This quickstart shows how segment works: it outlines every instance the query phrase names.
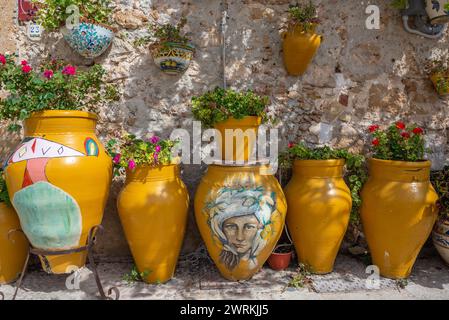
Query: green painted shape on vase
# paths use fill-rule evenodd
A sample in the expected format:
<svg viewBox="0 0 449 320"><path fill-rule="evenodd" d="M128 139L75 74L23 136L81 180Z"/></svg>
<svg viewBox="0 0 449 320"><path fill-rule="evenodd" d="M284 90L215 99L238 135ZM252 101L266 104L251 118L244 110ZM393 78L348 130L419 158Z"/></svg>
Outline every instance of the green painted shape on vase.
<svg viewBox="0 0 449 320"><path fill-rule="evenodd" d="M14 195L13 204L19 216L22 228L32 245L37 248L48 250L56 250L72 248L78 246L82 228L82 219L79 206L73 197L61 189L47 182L38 182L19 191Z"/></svg>

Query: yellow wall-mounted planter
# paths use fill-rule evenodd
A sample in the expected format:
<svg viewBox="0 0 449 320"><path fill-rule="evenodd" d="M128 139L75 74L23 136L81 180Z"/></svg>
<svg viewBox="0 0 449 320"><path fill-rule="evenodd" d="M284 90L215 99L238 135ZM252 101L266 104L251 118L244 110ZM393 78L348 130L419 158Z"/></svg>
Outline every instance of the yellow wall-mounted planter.
<svg viewBox="0 0 449 320"><path fill-rule="evenodd" d="M89 230L94 226L101 224L103 213L107 199L112 175L112 162L95 133L97 118L95 114L79 111L44 111L33 115L24 122L25 138L8 158L5 174L9 195L19 217L22 229L33 247L44 250L57 251L77 248L86 245ZM67 255L40 256L44 270L50 273L69 273L75 269L84 266L86 259L86 252Z"/></svg>
<svg viewBox="0 0 449 320"><path fill-rule="evenodd" d="M438 196L430 182L430 161L415 162L393 161L374 159L369 160L369 178L362 190L362 202L361 217L364 231L372 258L373 264L379 267L381 275L388 278L398 279L407 278L410 274L418 254L431 233L438 214L437 204Z"/></svg>
<svg viewBox="0 0 449 320"><path fill-rule="evenodd" d="M210 165L197 190L195 198L195 214L198 227L209 253L223 277L232 281L247 280L259 271L272 252L283 230L286 211L286 201L282 189L275 178L266 166L232 166Z"/></svg>
<svg viewBox="0 0 449 320"><path fill-rule="evenodd" d="M16 232L12 232L15 230L20 230L20 223L16 213L14 210L3 203L0 203L0 284L7 284L17 279L22 271L28 252L28 242L25 237L20 231Z"/></svg>
<svg viewBox="0 0 449 320"><path fill-rule="evenodd" d="M296 76L303 75L316 54L319 47L320 47L323 37L315 33L313 29L308 32L304 32L302 28L298 26L290 29L283 34L283 54L284 64L289 75Z"/></svg>
<svg viewBox="0 0 449 320"><path fill-rule="evenodd" d="M251 151L255 148L257 140L258 129L261 124L261 118L254 116L247 116L241 119L230 118L225 121L217 123L215 127L220 133L222 138L221 145L222 159L229 161L240 161L247 162L250 157ZM240 140L234 136L231 138L226 139L226 130L238 130L238 129L242 130L243 134L246 132L249 134L241 137L244 139ZM254 153L255 158L258 153Z"/></svg>
<svg viewBox="0 0 449 320"><path fill-rule="evenodd" d="M138 167L133 171L128 171L125 186L119 195L117 203L121 222L138 270L141 274L145 276L144 281L148 283L164 283L173 277L184 237L187 222L189 203L189 197L187 189L180 177L180 170L178 165L165 165L154 167Z"/></svg>
<svg viewBox="0 0 449 320"><path fill-rule="evenodd" d="M439 86L439 82L441 81L445 81L442 83L449 83L449 76L445 74L439 73L434 73L436 74L432 74L430 78L433 84L435 89L440 96L444 96L449 95L449 87L447 88L440 88Z"/></svg>
<svg viewBox="0 0 449 320"><path fill-rule="evenodd" d="M310 267L310 271L317 274L324 274L332 272L334 263L349 222L352 201L349 189L343 179L344 160L295 160L293 168L293 177L285 189L285 193L288 203L287 224L298 255L298 261Z"/></svg>

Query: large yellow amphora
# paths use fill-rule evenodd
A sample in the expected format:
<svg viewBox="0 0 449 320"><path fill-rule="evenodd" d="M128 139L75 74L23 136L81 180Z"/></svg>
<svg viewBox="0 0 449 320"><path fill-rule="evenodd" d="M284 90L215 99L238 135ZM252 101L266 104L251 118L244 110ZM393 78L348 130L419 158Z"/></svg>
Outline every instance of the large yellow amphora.
<svg viewBox="0 0 449 320"><path fill-rule="evenodd" d="M144 276L144 280L149 283L164 283L173 277L183 241L187 222L189 203L188 191L181 179L179 165L162 165L154 167L146 166L138 167L133 171L128 171L125 186L118 198L118 209L123 228L138 270Z"/></svg>
<svg viewBox="0 0 449 320"><path fill-rule="evenodd" d="M86 245L88 234L91 228L101 223L112 176L112 162L96 135L95 131L97 116L91 113L79 111L45 111L34 114L24 122L24 139L10 156L6 164L5 175L11 201L19 217L22 229L34 248L49 251L62 251L81 247ZM64 255L40 256L44 271L57 274L67 273L85 265L86 252Z"/></svg>
<svg viewBox="0 0 449 320"><path fill-rule="evenodd" d="M197 190L195 198L195 214L198 227L210 255L224 278L235 281L248 279L258 272L272 252L283 230L287 205L282 189L268 166L263 165L245 166L226 166L214 164L210 165Z"/></svg>

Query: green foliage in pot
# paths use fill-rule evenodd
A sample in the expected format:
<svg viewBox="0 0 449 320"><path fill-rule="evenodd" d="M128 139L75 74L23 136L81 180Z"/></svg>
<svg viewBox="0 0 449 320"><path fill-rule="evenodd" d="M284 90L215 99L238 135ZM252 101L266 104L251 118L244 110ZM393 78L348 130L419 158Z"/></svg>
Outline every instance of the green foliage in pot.
<svg viewBox="0 0 449 320"><path fill-rule="evenodd" d="M426 151L424 136L424 130L415 124L407 125L402 122L396 122L384 130L380 129L379 125L370 125L369 130L373 137L372 142L372 146L373 158L385 160L408 161L414 162L424 160L424 156Z"/></svg>
<svg viewBox="0 0 449 320"><path fill-rule="evenodd" d="M291 5L288 11L289 15L288 27L289 29L299 27L304 31L307 32L313 29L316 25L320 23L320 21L317 16L317 10L315 5L310 1L308 2L302 2L295 5Z"/></svg>
<svg viewBox="0 0 449 320"><path fill-rule="evenodd" d="M4 203L9 206L11 205L9 196L5 179L4 178L4 174L3 169L0 169L0 203Z"/></svg>
<svg viewBox="0 0 449 320"><path fill-rule="evenodd" d="M436 59L429 62L427 66L428 72L437 92L441 95L449 94L449 59L445 59L439 58L441 59Z"/></svg>
<svg viewBox="0 0 449 320"><path fill-rule="evenodd" d="M449 218L449 166L445 166L441 171L435 171L431 172L431 181L439 197L438 203L440 216L443 218Z"/></svg>
<svg viewBox="0 0 449 320"><path fill-rule="evenodd" d="M264 96L263 97L256 95L253 91L238 92L231 89L226 90L218 87L211 91L209 91L200 96L194 97L192 99L192 112L195 119L201 121L204 126L209 128L214 126L215 124L226 120L230 118L242 119L246 116L256 116L261 117L263 122L271 120L267 114L266 110L270 102L269 98Z"/></svg>
<svg viewBox="0 0 449 320"><path fill-rule="evenodd" d="M162 140L157 136L153 136L146 140L140 139L133 135L125 132L122 136L117 139L112 139L108 141L106 148L109 154L113 159L115 174L117 175L125 173L126 169L133 171L138 166L150 166L167 165L175 163L175 159L173 156L173 149L180 141L166 140Z"/></svg>
<svg viewBox="0 0 449 320"><path fill-rule="evenodd" d="M157 47L164 46L168 43L175 43L183 45L190 45L190 39L183 34L182 30L187 23L187 19L183 16L177 25L173 25L169 23L165 24L160 24L156 22L150 24L148 30L150 35L136 39L134 43L137 46L145 45L150 44L152 48Z"/></svg>
<svg viewBox="0 0 449 320"><path fill-rule="evenodd" d="M295 160L323 160L344 159L346 163L345 179L350 189L353 205L352 203L351 223L356 224L359 222L359 212L362 202L360 194L362 188L367 179L367 171L364 156L352 153L344 149L334 149L327 146L311 148L304 143L295 144L289 143L288 149L279 155L279 163L282 168L290 168Z"/></svg>
<svg viewBox="0 0 449 320"><path fill-rule="evenodd" d="M14 122L28 118L34 112L48 110L83 110L95 112L101 105L119 98L114 86L105 82L105 76L106 72L101 65L95 65L85 71L79 71L76 67L57 60L53 60L44 64L36 70L24 60L20 65L16 64L12 55L0 55L0 89L9 93L4 99L0 99L0 119L13 121L10 129L21 128Z"/></svg>
<svg viewBox="0 0 449 320"><path fill-rule="evenodd" d="M109 26L109 18L113 10L110 8L111 0L33 0L33 2L37 4L38 8L37 15L37 22L43 26L46 30L51 31L59 28L65 25L67 21L74 22L73 18L75 14L79 13L79 20ZM72 11L74 7L76 11Z"/></svg>

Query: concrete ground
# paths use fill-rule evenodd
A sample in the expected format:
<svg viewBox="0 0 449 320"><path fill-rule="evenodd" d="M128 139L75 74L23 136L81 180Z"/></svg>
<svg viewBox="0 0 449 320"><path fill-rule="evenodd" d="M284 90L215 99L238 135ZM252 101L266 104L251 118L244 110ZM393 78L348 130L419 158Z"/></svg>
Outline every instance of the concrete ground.
<svg viewBox="0 0 449 320"><path fill-rule="evenodd" d="M109 262L100 260L98 269L105 289L115 285L120 291L120 299L195 299L277 299L282 300L339 299L449 299L449 269L435 253L433 248L425 250L418 259L412 274L406 284L380 277L377 286L372 287L367 279L371 275L366 272L366 265L359 259L352 256L340 254L337 259L334 273L322 276L308 276L308 285L303 288L289 287L290 280L297 272L294 264L287 271L277 272L265 267L249 281L239 282L228 282L221 277L208 257L203 247L194 253L181 256L175 276L172 280L165 284L149 285L139 282L128 282L122 279L132 268L132 260ZM99 299L93 273L89 268L81 269L79 275L79 290L75 284L74 277L49 275L34 266L24 280L23 289L19 291L17 299L42 299L46 300ZM14 285L5 285L0 287L7 300L11 298L14 291Z"/></svg>

